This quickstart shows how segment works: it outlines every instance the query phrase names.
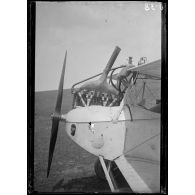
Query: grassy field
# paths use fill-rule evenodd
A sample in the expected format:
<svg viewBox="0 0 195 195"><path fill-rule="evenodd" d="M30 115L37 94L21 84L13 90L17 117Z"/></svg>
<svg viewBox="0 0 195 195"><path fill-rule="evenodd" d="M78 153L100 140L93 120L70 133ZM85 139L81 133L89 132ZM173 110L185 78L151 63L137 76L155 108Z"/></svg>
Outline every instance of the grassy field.
<svg viewBox="0 0 195 195"><path fill-rule="evenodd" d="M46 177L48 154L50 137L51 127L51 123L50 116L54 109L57 95L57 91L47 91L43 92L35 92L35 124L34 151L34 190L40 192L49 192L53 191L58 192L93 192L110 191L109 187L107 183L100 180L96 177L94 170L94 162L96 161L97 157L87 152L72 141L68 137L63 127L63 123L60 123L58 135L52 164L50 174L48 178ZM62 109L62 113L67 113L71 108L72 102L72 98L70 90L64 90L63 102Z"/></svg>

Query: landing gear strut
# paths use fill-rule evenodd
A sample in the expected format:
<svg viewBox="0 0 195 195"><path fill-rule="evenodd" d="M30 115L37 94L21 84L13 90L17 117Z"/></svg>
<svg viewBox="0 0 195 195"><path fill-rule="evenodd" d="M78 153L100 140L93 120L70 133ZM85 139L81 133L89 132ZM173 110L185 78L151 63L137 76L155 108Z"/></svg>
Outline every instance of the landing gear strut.
<svg viewBox="0 0 195 195"><path fill-rule="evenodd" d="M114 192L123 192L121 191L128 192L132 192L132 191L127 182L118 168L114 161L111 161L104 159L104 162L106 166L113 186L115 188L110 190ZM97 159L94 165L95 172L98 178L102 179L102 180L106 181L106 177L100 161L100 159Z"/></svg>
<svg viewBox="0 0 195 195"><path fill-rule="evenodd" d="M103 180L106 180L106 178L101 164L99 159L97 159L94 165L94 169L97 176L99 178ZM115 179L118 175L118 171L119 171L115 163L115 162L110 161L108 160L104 160L107 168L110 166L110 170L112 173Z"/></svg>

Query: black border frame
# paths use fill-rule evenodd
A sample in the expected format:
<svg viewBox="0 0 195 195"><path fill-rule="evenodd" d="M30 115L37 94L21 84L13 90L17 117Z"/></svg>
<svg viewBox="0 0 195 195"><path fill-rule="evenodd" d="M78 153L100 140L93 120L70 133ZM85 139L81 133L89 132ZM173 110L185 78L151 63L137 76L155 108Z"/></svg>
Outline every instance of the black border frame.
<svg viewBox="0 0 195 195"><path fill-rule="evenodd" d="M35 1L27 1L27 179L27 193L29 194L33 194L34 190L34 116L35 106L34 102L35 96L35 31L36 23L35 25L36 19L36 5Z"/></svg>
<svg viewBox="0 0 195 195"><path fill-rule="evenodd" d="M70 194L70 192L40 192L34 191L34 122L35 100L35 41L36 19L36 1L27 0L27 194L66 194L66 193ZM162 73L161 84L161 117L161 175L160 179L161 187L161 194L168 194L168 2L166 1L164 2L160 1L158 2L162 2L163 7L162 14L161 40L162 40L161 50L162 70L161 75ZM155 1L149 1L152 2L157 2Z"/></svg>
<svg viewBox="0 0 195 195"><path fill-rule="evenodd" d="M161 32L161 57L162 61L161 84L161 135L161 176L160 180L161 186L161 193L166 194L168 194L168 5L167 1L162 3L163 7L162 14L162 20L161 18L162 23Z"/></svg>

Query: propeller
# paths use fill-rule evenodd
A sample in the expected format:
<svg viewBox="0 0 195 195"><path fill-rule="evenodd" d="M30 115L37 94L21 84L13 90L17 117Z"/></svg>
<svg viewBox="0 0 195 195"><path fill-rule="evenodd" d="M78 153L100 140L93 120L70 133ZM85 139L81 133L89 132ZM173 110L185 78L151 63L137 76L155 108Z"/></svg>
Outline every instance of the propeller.
<svg viewBox="0 0 195 195"><path fill-rule="evenodd" d="M67 52L66 50L64 62L61 75L58 91L57 99L56 104L55 111L53 115L52 116L52 124L50 140L49 150L48 163L47 174L47 178L49 175L50 169L53 156L54 148L55 150L55 145L57 137L59 122L61 118L61 109L63 93L63 89L64 77L66 64Z"/></svg>

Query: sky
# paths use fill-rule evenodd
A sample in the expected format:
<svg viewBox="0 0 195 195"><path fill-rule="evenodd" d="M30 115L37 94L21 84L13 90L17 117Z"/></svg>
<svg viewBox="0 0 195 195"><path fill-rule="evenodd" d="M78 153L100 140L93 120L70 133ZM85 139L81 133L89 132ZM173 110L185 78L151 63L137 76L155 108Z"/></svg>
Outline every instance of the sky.
<svg viewBox="0 0 195 195"><path fill-rule="evenodd" d="M60 78L62 67L66 50L67 50L67 60L64 83L64 89L69 88L75 83L94 75L102 72L108 61L115 47L119 46L121 50L113 66L114 67L127 63L127 58L132 55L134 64L137 64L140 57L147 56L148 63L161 58L161 11L159 7L159 3L154 3L155 10L151 9L147 11L145 8L147 2L119 2L115 1L113 2L36 2L36 36L35 67L35 91L42 91L58 89L58 85Z"/></svg>

